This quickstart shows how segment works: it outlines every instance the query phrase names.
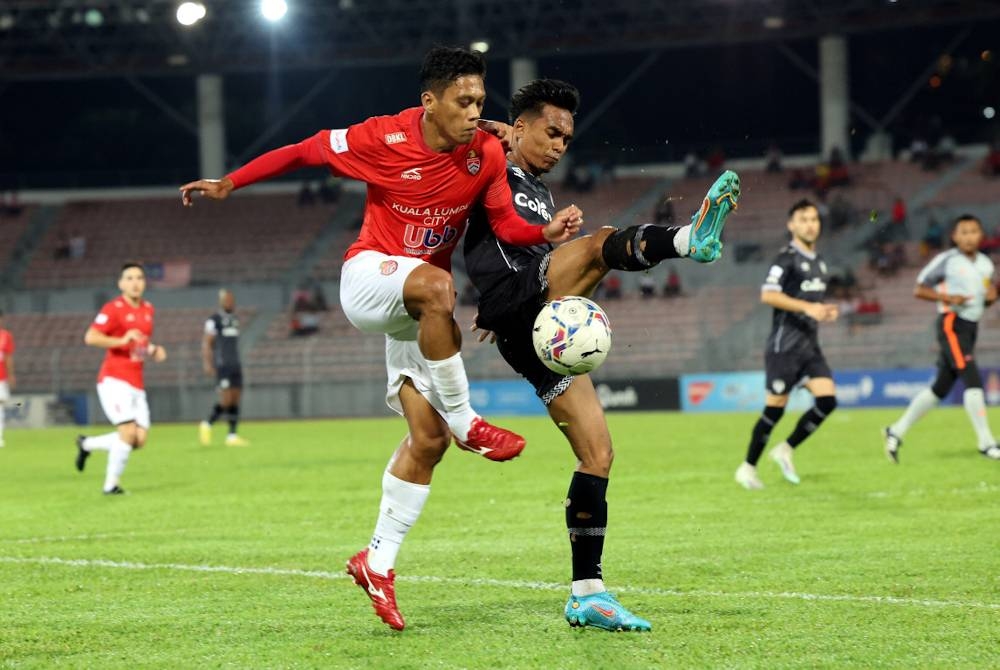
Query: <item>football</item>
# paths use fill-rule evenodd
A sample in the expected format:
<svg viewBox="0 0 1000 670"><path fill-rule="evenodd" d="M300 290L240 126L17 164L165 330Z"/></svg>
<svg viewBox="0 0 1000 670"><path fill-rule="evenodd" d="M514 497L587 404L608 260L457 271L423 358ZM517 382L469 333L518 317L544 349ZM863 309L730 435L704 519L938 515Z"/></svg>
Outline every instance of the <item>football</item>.
<svg viewBox="0 0 1000 670"><path fill-rule="evenodd" d="M612 341L612 331L608 317L599 305L586 298L575 296L565 296L545 304L537 316L533 328L533 342L537 355L544 365L555 372L562 374L577 375L592 372L602 364L610 349Z"/></svg>

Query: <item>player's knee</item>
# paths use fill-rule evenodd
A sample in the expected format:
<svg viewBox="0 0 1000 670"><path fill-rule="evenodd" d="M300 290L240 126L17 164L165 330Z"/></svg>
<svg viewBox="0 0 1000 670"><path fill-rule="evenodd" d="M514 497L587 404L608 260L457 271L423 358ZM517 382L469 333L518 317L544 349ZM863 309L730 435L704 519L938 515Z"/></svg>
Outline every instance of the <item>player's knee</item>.
<svg viewBox="0 0 1000 670"><path fill-rule="evenodd" d="M827 416L833 412L836 408L838 403L836 398L833 394L828 396L820 396L815 398L815 404L818 411L825 416Z"/></svg>
<svg viewBox="0 0 1000 670"><path fill-rule="evenodd" d="M408 447L413 457L422 464L427 467L433 467L440 462L444 454L451 442L451 436L449 432L448 434L443 434L416 436L411 436Z"/></svg>
<svg viewBox="0 0 1000 670"><path fill-rule="evenodd" d="M452 314L455 306L455 290L451 275L443 270L428 265L434 270L423 272L419 280L414 283L411 297L420 307L421 311L445 311Z"/></svg>

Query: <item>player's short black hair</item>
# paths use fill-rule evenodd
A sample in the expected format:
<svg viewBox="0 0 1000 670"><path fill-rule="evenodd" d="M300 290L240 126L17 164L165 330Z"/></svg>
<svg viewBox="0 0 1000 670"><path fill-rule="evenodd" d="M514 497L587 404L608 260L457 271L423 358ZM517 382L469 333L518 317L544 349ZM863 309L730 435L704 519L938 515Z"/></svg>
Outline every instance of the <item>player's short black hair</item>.
<svg viewBox="0 0 1000 670"><path fill-rule="evenodd" d="M803 198L792 205L788 213L789 220L793 217L797 211L803 210L809 208L816 208L818 212L818 206L810 200L806 198Z"/></svg>
<svg viewBox="0 0 1000 670"><path fill-rule="evenodd" d="M144 276L146 275L144 266L140 263L136 261L128 261L123 263L120 269L119 278L121 278L125 271L131 268L137 268L141 270Z"/></svg>
<svg viewBox="0 0 1000 670"><path fill-rule="evenodd" d="M976 222L981 230L984 230L981 220L975 215L969 213L965 213L956 217L952 224L951 229L952 235L956 231L960 223L964 221L972 221Z"/></svg>
<svg viewBox="0 0 1000 670"><path fill-rule="evenodd" d="M526 113L540 114L544 105L548 104L575 114L579 105L580 97L579 91L572 85L564 81L553 79L536 79L523 86L512 95L509 111L509 121L513 124L516 119Z"/></svg>
<svg viewBox="0 0 1000 670"><path fill-rule="evenodd" d="M458 78L465 75L476 75L485 78L486 70L486 64L480 52L458 47L434 46L426 53L420 73L420 80L421 92L430 91L439 96L448 86Z"/></svg>

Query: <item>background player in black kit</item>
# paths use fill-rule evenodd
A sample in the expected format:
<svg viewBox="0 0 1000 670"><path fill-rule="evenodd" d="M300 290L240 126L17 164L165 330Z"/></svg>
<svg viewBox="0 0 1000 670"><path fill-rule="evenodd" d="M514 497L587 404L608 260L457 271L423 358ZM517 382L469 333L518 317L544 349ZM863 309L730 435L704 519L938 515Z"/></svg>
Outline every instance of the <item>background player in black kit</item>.
<svg viewBox="0 0 1000 670"><path fill-rule="evenodd" d="M532 343L532 327L538 311L548 298L566 295L589 296L610 269L643 271L664 259L688 256L699 262L711 262L721 255L720 235L728 213L735 207L739 194L739 177L728 171L718 179L690 226L668 228L650 225L634 226L621 230L608 227L554 249L551 245L515 248L498 240L492 233L481 210L473 211L463 246L467 270L480 295L476 328L494 332L499 350L511 367L529 380L548 409L550 415L568 439L578 461L566 501L566 521L571 541L573 574L572 593L564 611L567 621L574 626L594 626L610 630L650 630L649 622L628 612L603 586L601 562L607 519L606 491L613 454L608 428L591 379L586 375L567 377L548 370L537 358ZM553 168L566 151L573 134L573 115L580 101L576 88L564 82L544 79L531 82L516 92L511 101L507 175L517 212L528 221L541 225L548 223L556 207L548 188L539 177Z"/></svg>
<svg viewBox="0 0 1000 670"><path fill-rule="evenodd" d="M219 392L219 402L215 404L208 419L199 425L199 440L202 446L210 446L212 437L212 424L223 414L228 414L229 432L225 441L226 446L249 446L249 442L238 436L239 406L243 382L242 369L239 352L239 320L235 313L235 297L229 289L220 289L219 294L219 310L206 321L202 344L203 369L207 375L216 379Z"/></svg>
<svg viewBox="0 0 1000 670"><path fill-rule="evenodd" d="M834 321L839 314L836 305L824 303L828 278L827 265L815 250L821 224L817 208L809 200L801 200L791 207L787 225L792 239L771 265L762 289L761 301L774 308L771 331L765 349L766 397L764 410L754 427L746 459L736 471L735 480L747 489L763 489L763 484L757 476L756 466L773 428L783 415L790 393L801 381L815 398L815 406L803 414L791 435L772 449L770 456L779 466L785 479L794 484L800 481L792 463L791 451L812 434L837 405L832 374L818 343L818 322Z"/></svg>

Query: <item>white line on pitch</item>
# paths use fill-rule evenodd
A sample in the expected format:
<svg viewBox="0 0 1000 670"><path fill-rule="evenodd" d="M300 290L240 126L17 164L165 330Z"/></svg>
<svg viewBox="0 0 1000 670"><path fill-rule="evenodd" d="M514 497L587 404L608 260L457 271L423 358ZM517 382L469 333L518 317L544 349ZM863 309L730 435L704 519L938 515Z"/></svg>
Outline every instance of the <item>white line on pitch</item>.
<svg viewBox="0 0 1000 670"><path fill-rule="evenodd" d="M103 539L142 537L151 535L174 534L181 534L189 532L183 529L166 529L162 530L131 531L85 534L66 536L49 536L22 538L0 538L0 542L6 542L20 544L51 543L83 540L84 541Z"/></svg>
<svg viewBox="0 0 1000 670"><path fill-rule="evenodd" d="M848 602L919 606L941 608L950 607L1000 610L1000 603L909 598L890 596L759 591L741 592L706 591L699 590L685 591L679 590L624 586L616 588L617 592L656 596L698 598L780 599L829 602ZM332 580L348 579L347 573L271 567L244 567L166 563L145 563L114 561L99 559L67 559L55 557L26 557L0 556L0 563L37 564L136 570L165 570L231 574L236 575L247 574L304 577ZM398 576L399 580L407 582L451 584L461 586L483 586L553 591L566 591L567 584L483 578L456 578L429 576Z"/></svg>

